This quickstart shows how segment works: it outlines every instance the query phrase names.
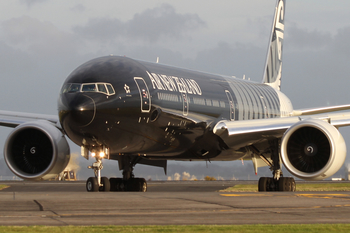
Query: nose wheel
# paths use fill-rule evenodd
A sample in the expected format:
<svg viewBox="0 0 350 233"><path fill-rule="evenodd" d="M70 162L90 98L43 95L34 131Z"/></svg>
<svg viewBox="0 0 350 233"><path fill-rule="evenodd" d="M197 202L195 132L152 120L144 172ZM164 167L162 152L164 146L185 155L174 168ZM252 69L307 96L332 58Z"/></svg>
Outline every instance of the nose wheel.
<svg viewBox="0 0 350 233"><path fill-rule="evenodd" d="M95 174L95 177L90 177L87 179L86 186L86 190L89 192L95 192L99 191L106 192L110 191L110 182L108 178L106 177L101 177L101 171L103 168L102 161L100 158L96 158L96 162L92 164L93 165L88 167L88 168L93 169Z"/></svg>
<svg viewBox="0 0 350 233"><path fill-rule="evenodd" d="M99 191L99 187L98 182L96 177L92 177L88 178L88 179L86 183L86 188L88 192L95 192Z"/></svg>

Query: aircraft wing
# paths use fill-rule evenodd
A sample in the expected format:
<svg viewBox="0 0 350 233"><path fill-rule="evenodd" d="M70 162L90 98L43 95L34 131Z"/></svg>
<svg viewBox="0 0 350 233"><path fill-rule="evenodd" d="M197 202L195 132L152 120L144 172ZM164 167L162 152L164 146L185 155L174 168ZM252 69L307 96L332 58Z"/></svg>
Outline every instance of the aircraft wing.
<svg viewBox="0 0 350 233"><path fill-rule="evenodd" d="M42 120L46 120L55 124L59 123L58 117L55 115L34 114L30 113L15 112L9 111L0 111L0 126L2 126L14 128L21 124L29 121Z"/></svg>
<svg viewBox="0 0 350 233"><path fill-rule="evenodd" d="M291 115L293 116L310 115L325 113L339 111L348 110L350 109L350 105L339 105L337 106L331 106L316 108L308 109L294 110Z"/></svg>
<svg viewBox="0 0 350 233"><path fill-rule="evenodd" d="M303 116L298 116L281 118L277 118L263 119L243 121L231 121L225 120L218 122L215 126L213 130L216 135L220 136L227 146L234 149L238 149L244 146L251 145L265 139L280 138L282 137L285 131L293 125L301 121L309 119L318 119L323 120L328 122L332 125L337 128L350 125L350 112L344 112L338 113L321 114L302 117Z"/></svg>

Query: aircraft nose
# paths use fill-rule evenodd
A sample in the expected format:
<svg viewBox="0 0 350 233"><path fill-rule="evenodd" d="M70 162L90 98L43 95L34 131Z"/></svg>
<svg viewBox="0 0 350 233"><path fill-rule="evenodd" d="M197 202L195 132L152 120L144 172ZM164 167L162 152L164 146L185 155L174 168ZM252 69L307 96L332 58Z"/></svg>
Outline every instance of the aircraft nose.
<svg viewBox="0 0 350 233"><path fill-rule="evenodd" d="M96 114L96 110L95 101L90 97L84 94L77 94L71 95L67 94L69 95L62 96L60 102L60 118L61 124L69 124L72 128L72 126L79 127L85 127L91 124L94 119Z"/></svg>

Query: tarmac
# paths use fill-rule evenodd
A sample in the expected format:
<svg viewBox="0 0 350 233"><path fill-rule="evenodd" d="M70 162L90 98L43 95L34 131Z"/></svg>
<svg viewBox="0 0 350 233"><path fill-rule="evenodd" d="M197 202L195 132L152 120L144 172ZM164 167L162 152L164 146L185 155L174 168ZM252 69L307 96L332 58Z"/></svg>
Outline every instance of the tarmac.
<svg viewBox="0 0 350 233"><path fill-rule="evenodd" d="M57 226L72 225L182 225L205 224L227 225L236 224L298 224L303 223L307 224L328 223L350 223L350 192L274 192L228 193L219 191L237 184L246 183L257 184L257 181L196 181L148 182L148 192L144 193L138 192L105 192L89 193L85 191L85 182L0 182L11 186L0 191L0 225L53 225Z"/></svg>

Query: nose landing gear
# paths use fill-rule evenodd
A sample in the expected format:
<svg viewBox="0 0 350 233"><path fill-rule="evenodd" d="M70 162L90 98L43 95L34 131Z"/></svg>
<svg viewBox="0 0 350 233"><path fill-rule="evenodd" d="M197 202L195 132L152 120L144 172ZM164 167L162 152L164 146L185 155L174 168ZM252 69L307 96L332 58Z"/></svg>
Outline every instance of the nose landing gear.
<svg viewBox="0 0 350 233"><path fill-rule="evenodd" d="M86 188L88 192L93 192L102 191L106 192L110 191L110 182L108 178L106 177L101 177L101 171L103 168L102 161L102 157L100 156L96 156L96 162L92 164L92 166L87 167L94 170L95 177L89 177L86 183Z"/></svg>

